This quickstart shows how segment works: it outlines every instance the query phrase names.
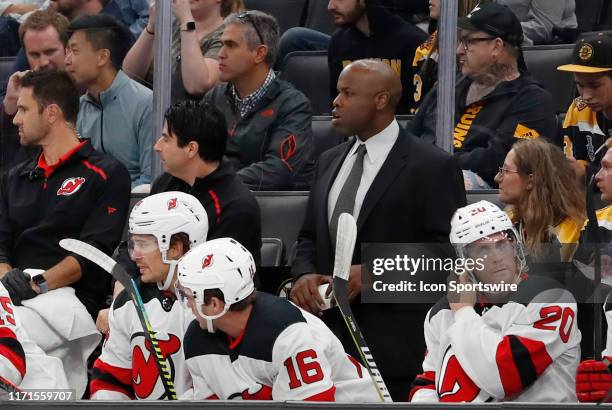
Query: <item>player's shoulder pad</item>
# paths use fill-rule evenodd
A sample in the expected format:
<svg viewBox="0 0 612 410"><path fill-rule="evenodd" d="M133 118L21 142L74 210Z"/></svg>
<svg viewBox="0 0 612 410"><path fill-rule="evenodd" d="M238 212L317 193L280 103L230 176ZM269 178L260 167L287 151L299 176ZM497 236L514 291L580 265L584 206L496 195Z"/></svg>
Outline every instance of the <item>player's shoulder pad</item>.
<svg viewBox="0 0 612 410"><path fill-rule="evenodd" d="M229 351L227 337L222 332L211 333L206 330L201 328L198 321L195 318L189 325L185 333L183 343L184 355L186 360L194 357L212 354L213 355L229 355Z"/></svg>
<svg viewBox="0 0 612 410"><path fill-rule="evenodd" d="M445 296L439 300L430 310L429 315L429 321L431 322L432 318L437 314L441 312L446 310L450 310L450 305L447 297Z"/></svg>
<svg viewBox="0 0 612 410"><path fill-rule="evenodd" d="M303 315L301 310L287 300L265 293L258 293L254 303L254 307L245 332L248 336L243 342L241 349L241 355L247 356L251 358L271 362L274 344L281 333L290 326L299 323L306 323L306 319Z"/></svg>
<svg viewBox="0 0 612 410"><path fill-rule="evenodd" d="M157 296L158 292L156 284L143 284L137 281L137 283L143 304L145 304ZM123 306L128 302L131 302L131 298L129 294L126 289L123 289L117 296L114 301L112 307L115 311Z"/></svg>
<svg viewBox="0 0 612 410"><path fill-rule="evenodd" d="M508 301L526 305L530 303L575 303L575 300L569 291L568 291L557 281L549 277L538 275L532 275L518 284L517 291L511 294Z"/></svg>

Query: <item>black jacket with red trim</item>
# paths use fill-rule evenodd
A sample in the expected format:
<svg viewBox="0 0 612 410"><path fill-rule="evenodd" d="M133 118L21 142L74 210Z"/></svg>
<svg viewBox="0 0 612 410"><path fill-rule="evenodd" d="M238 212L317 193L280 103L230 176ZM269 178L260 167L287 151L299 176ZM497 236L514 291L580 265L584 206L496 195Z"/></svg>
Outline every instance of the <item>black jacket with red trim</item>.
<svg viewBox="0 0 612 410"><path fill-rule="evenodd" d="M245 185L237 175L233 167L227 160L223 160L218 168L206 177L197 178L192 188L185 182L167 173L160 176L152 185L151 194L172 191L181 191L192 195L199 199L207 212L209 221L208 240L227 237L237 240L251 252L258 267L260 263L261 233L261 218L259 206L253 194Z"/></svg>
<svg viewBox="0 0 612 410"><path fill-rule="evenodd" d="M110 275L86 259L65 250L58 245L62 238L76 238L92 245L110 256L120 241L129 206L130 194L130 178L126 168L110 156L95 151L87 139L71 154L67 156L48 176L39 165L40 154L15 166L0 178L0 262L21 268L49 269L68 256L74 256L81 265L82 278L69 286L75 289L76 295L95 318L110 290Z"/></svg>
<svg viewBox="0 0 612 410"><path fill-rule="evenodd" d="M276 77L271 83L267 91L252 111L241 117L240 113L233 102L230 84L216 86L206 95L206 99L222 111L227 121L229 133L226 155L231 161L245 184L252 190L267 190L308 189L314 172L314 145L312 133L312 110L309 100L289 83Z"/></svg>

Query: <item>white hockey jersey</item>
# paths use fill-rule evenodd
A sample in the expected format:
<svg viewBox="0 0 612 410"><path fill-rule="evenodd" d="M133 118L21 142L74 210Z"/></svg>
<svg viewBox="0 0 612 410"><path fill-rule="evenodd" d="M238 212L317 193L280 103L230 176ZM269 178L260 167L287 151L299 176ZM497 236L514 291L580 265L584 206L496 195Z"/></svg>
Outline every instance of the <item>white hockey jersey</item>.
<svg viewBox="0 0 612 410"><path fill-rule="evenodd" d="M109 312L109 332L100 356L94 364L92 380L90 385L91 399L100 400L125 400L129 399L150 400L159 400L168 398L148 343L146 343L143 330L134 305L125 289L115 300ZM183 352L183 337L188 326L195 317L182 307L172 293L159 291L156 284L142 284L139 288L147 314L172 377L175 389L179 397L191 388L191 379L185 364Z"/></svg>
<svg viewBox="0 0 612 410"><path fill-rule="evenodd" d="M446 297L437 303L427 314L424 329L427 351L423 366L424 373L415 378L410 394L412 402L477 402L500 401L541 402L576 402L575 376L580 357L580 345L581 335L576 323L577 307L571 294L561 289L552 289L548 279L534 277L522 281L508 303L501 305L477 305L473 308L465 307L456 312L452 311Z"/></svg>
<svg viewBox="0 0 612 410"><path fill-rule="evenodd" d="M4 285L0 282L0 376L1 376L22 389L70 389L62 363L58 358L47 355L37 344L33 342L27 331L19 320L9 294ZM29 331L36 332L35 327Z"/></svg>
<svg viewBox="0 0 612 410"><path fill-rule="evenodd" d="M346 354L340 342L320 319L300 309L287 300L263 293L258 293L245 330L239 338L232 341L222 332L210 333L200 327L197 321L192 322L185 336L185 356L194 384L194 399L296 400L359 402L379 401L377 394L367 370L356 360Z"/></svg>
<svg viewBox="0 0 612 410"><path fill-rule="evenodd" d="M0 376L16 385L20 384L26 372L26 358L24 350L20 340L24 340L24 334L15 317L13 310L13 306L8 292L2 283L0 283Z"/></svg>

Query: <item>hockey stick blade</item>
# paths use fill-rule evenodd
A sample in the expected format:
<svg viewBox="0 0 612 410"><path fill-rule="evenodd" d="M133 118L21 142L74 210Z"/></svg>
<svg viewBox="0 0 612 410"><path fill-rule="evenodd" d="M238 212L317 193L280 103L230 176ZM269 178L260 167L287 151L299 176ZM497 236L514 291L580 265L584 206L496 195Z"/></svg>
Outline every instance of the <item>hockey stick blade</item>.
<svg viewBox="0 0 612 410"><path fill-rule="evenodd" d="M2 390L9 394L14 394L23 393L23 391L13 383L1 376L0 377L0 390ZM18 398L22 398L21 394Z"/></svg>
<svg viewBox="0 0 612 410"><path fill-rule="evenodd" d="M131 298L144 331L145 338L149 343L152 348L151 351L163 385L167 395L170 400L177 400L177 396L170 373L156 338L136 284L131 276L127 273L123 267L103 252L89 244L79 240L73 239L62 239L59 243L61 247L69 251L77 254L89 260L102 268L122 284Z"/></svg>
<svg viewBox="0 0 612 410"><path fill-rule="evenodd" d="M333 285L334 297L357 349L369 373L379 397L382 402L393 402L366 342L354 317L350 304L348 296L348 282L351 264L357 233L356 221L353 216L347 213L342 213L339 218L336 239L336 246L333 275Z"/></svg>
<svg viewBox="0 0 612 410"><path fill-rule="evenodd" d="M342 213L339 217L337 228L336 243L336 247L333 272L333 277L339 277L345 280L348 280L353 253L356 239L357 229L354 217L350 214L346 213Z"/></svg>

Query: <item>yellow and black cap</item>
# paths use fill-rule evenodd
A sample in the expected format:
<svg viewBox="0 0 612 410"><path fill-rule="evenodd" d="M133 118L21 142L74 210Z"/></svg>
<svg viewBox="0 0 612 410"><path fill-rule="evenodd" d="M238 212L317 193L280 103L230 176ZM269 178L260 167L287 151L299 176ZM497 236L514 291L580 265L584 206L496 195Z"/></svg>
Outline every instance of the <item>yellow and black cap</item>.
<svg viewBox="0 0 612 410"><path fill-rule="evenodd" d="M558 70L563 71L582 73L600 73L612 71L612 35L601 32L585 33L577 42L573 54L573 63L557 67Z"/></svg>

